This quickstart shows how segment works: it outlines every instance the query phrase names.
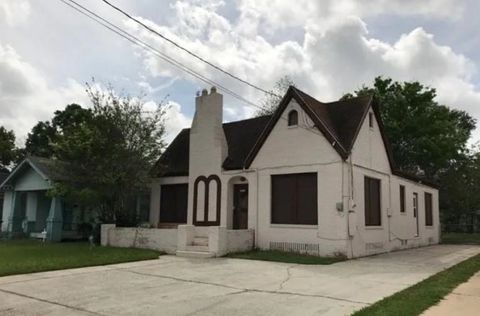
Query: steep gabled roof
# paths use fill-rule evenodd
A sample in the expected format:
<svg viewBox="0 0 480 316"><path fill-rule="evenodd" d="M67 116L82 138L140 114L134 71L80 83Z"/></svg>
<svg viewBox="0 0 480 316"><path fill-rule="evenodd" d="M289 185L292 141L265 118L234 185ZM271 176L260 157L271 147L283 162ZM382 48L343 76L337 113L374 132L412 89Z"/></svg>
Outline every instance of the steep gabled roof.
<svg viewBox="0 0 480 316"><path fill-rule="evenodd" d="M339 101L323 103L317 100L303 91L291 86L283 98L273 115L222 124L228 145L228 156L221 166L227 170L231 170L249 168L254 159L290 102L293 98L309 116L313 121L315 126L325 137L343 159L347 159L350 155L352 149L363 122L371 107L376 118L392 172L396 175L414 181L420 182L436 188L435 184L401 172L397 169L394 161L391 147L386 135L380 115L379 105L373 96L361 96ZM190 129L183 129L172 142L157 163L152 173L153 176L187 176L189 165L189 135Z"/></svg>
<svg viewBox="0 0 480 316"><path fill-rule="evenodd" d="M246 160L245 166L249 167L258 152L274 127L280 118L285 109L292 99L296 100L299 105L311 118L318 129L325 137L343 159L346 159L349 155L366 114L373 100L371 96L358 97L334 102L324 103L319 101L302 91L292 86L291 86L282 100L259 139L256 143Z"/></svg>
<svg viewBox="0 0 480 316"><path fill-rule="evenodd" d="M33 156L29 156L16 166L12 171L0 184L0 188L12 180L20 174L24 170L29 167L35 170L43 179L48 180L53 182L58 181L64 181L68 180L67 168L67 164L65 162L53 159L46 158Z"/></svg>
<svg viewBox="0 0 480 316"><path fill-rule="evenodd" d="M242 169L244 166L244 162L248 154L269 120L271 116L263 116L261 117L222 124L228 147L228 155L223 164L224 169L229 170ZM183 129L170 144L155 166L152 171L152 176L184 176L188 175L189 161L189 153L190 129Z"/></svg>

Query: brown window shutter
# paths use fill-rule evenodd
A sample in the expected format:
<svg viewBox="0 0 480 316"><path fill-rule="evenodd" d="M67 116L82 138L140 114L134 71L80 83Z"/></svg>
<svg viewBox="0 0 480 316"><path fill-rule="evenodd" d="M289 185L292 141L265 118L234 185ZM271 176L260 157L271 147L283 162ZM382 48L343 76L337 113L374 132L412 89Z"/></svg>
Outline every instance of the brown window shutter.
<svg viewBox="0 0 480 316"><path fill-rule="evenodd" d="M405 186L401 185L400 186L400 212L404 213L406 210L405 206L406 204L405 197L406 199L405 192Z"/></svg>
<svg viewBox="0 0 480 316"><path fill-rule="evenodd" d="M370 187L370 182L368 177L365 177L364 182L364 196L365 204L364 208L365 218L365 225L371 225L371 209L370 202L371 204Z"/></svg>
<svg viewBox="0 0 480 316"><path fill-rule="evenodd" d="M160 210L160 223L187 223L187 214L188 192L188 184L172 184L170 185L161 185Z"/></svg>
<svg viewBox="0 0 480 316"><path fill-rule="evenodd" d="M275 224L293 224L316 225L318 222L318 212L317 201L318 197L317 188L317 173L304 173L300 174L271 175L271 222Z"/></svg>
<svg viewBox="0 0 480 316"><path fill-rule="evenodd" d="M297 175L297 186L296 184L297 193L296 197L297 219L296 221L298 224L315 225L318 223L317 205L317 174L307 173L309 174L301 174Z"/></svg>
<svg viewBox="0 0 480 316"><path fill-rule="evenodd" d="M433 226L433 219L432 200L432 194L430 193L425 192L425 197L424 195L425 203L425 225L428 226Z"/></svg>
<svg viewBox="0 0 480 316"><path fill-rule="evenodd" d="M380 185L381 183L379 179L369 178L371 177L364 177L365 202L365 226L381 226L381 191Z"/></svg>

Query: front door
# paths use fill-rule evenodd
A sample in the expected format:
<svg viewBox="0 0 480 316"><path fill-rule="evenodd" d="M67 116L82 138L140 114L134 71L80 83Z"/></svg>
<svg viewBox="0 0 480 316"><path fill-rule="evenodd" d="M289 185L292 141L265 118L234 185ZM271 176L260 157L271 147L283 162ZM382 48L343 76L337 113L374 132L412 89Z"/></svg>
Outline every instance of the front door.
<svg viewBox="0 0 480 316"><path fill-rule="evenodd" d="M415 219L416 229L416 236L419 236L419 224L418 207L418 195L417 193L413 193L413 214Z"/></svg>
<svg viewBox="0 0 480 316"><path fill-rule="evenodd" d="M248 184L234 184L233 201L233 229L248 229Z"/></svg>

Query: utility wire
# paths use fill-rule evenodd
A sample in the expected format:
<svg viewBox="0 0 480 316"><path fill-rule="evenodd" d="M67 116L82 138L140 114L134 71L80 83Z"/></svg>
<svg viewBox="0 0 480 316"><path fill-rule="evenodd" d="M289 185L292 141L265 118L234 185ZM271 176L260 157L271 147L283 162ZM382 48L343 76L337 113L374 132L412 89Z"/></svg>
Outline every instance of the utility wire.
<svg viewBox="0 0 480 316"><path fill-rule="evenodd" d="M252 102L220 84L204 76L163 53L154 47L119 27L92 11L73 0L58 0L97 23L101 25L135 45L149 51L163 60L199 79L204 82L217 87L226 93L236 98L261 110L265 110L265 108ZM319 133L309 128L299 125L297 126L319 136ZM280 118L286 121L288 121L285 117L281 116Z"/></svg>
<svg viewBox="0 0 480 316"><path fill-rule="evenodd" d="M73 0L59 0L62 2L85 16L98 23L130 42L149 51L161 59L166 61L172 65L209 84L217 87L226 93L244 102L263 110L263 108L236 93L222 85L204 76L190 68L176 61L147 43L129 33L92 11ZM79 7L76 7L70 3L72 3Z"/></svg>
<svg viewBox="0 0 480 316"><path fill-rule="evenodd" d="M270 91L268 91L241 78L225 70L200 56L181 45L150 27L120 8L114 5L106 0L101 0L106 4L115 10L119 12L131 20L142 26L143 28L165 40L179 49L184 51L190 55L212 67L217 70L245 84L266 94L278 97L281 97Z"/></svg>

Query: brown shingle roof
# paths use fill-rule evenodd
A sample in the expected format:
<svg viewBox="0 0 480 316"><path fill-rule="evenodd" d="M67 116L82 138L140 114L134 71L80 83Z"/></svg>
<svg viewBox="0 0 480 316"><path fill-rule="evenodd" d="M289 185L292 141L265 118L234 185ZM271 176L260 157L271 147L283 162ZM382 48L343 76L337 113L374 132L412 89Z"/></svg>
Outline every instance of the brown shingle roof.
<svg viewBox="0 0 480 316"><path fill-rule="evenodd" d="M363 121L371 106L377 119L392 171L396 175L416 181L422 180L412 176L408 176L398 171L393 160L393 155L380 118L379 108L372 96L363 96L327 103L321 102L301 90L291 86L280 103L276 111L273 115L222 124L228 145L228 156L223 163L223 169L230 170L248 168L291 99L294 98L312 119L317 127L323 134L343 159L347 159L350 153ZM152 173L153 176L188 176L189 160L189 135L190 129L183 129L172 142L157 163ZM434 186L434 184L424 181L427 185Z"/></svg>
<svg viewBox="0 0 480 316"><path fill-rule="evenodd" d="M363 121L364 116L372 101L372 96L362 96L349 99L325 103L319 101L300 90L295 88L296 91L300 96L310 107L331 132L334 138L341 142L341 144L348 153L351 149L357 133Z"/></svg>
<svg viewBox="0 0 480 316"><path fill-rule="evenodd" d="M342 157L346 158L352 146L359 126L363 120L363 116L371 101L371 97L360 97L347 100L328 103L323 103L292 86L282 102L288 103L293 96L300 98L307 107L311 115L315 116L319 122L332 139L338 143ZM222 124L228 145L228 156L223 164L223 168L227 170L241 169L249 165L248 159L249 155L253 160L255 146L262 146L261 135L268 135L268 126L275 124L277 119L274 115L255 118ZM157 163L152 173L153 176L188 176L189 156L189 135L190 129L183 129L171 143ZM281 114L280 105L277 117Z"/></svg>
<svg viewBox="0 0 480 316"><path fill-rule="evenodd" d="M222 124L228 147L228 156L223 163L223 168L227 170L243 169L245 159L268 122L271 116L263 116L261 117ZM153 176L184 176L188 175L189 161L189 137L190 129L183 129L170 144L157 163L152 173Z"/></svg>

